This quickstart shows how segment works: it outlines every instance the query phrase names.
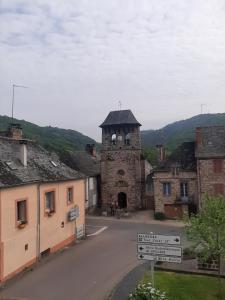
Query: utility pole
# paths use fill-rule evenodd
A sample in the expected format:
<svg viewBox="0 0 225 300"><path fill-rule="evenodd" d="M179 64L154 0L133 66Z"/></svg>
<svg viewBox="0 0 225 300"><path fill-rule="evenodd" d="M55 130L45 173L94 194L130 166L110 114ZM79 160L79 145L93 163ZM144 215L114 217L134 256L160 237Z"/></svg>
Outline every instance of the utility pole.
<svg viewBox="0 0 225 300"><path fill-rule="evenodd" d="M17 85L13 84L13 88L12 101L12 120L13 122L14 114L14 107L15 93L15 88L28 88L25 86Z"/></svg>

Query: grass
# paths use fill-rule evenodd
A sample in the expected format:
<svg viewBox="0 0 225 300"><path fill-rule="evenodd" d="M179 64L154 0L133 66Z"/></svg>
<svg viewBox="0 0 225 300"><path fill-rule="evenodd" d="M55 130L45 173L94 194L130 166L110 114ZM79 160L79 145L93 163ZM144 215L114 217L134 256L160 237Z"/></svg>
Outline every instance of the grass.
<svg viewBox="0 0 225 300"><path fill-rule="evenodd" d="M174 273L172 272L167 272L155 271L155 286L166 293L169 300L220 300L225 299L225 293L222 298L218 297L218 293L219 287L217 278L212 277L208 276L195 275ZM151 281L150 272L147 272L144 276L141 282L144 283ZM222 284L224 292L225 290L225 280L222 278Z"/></svg>

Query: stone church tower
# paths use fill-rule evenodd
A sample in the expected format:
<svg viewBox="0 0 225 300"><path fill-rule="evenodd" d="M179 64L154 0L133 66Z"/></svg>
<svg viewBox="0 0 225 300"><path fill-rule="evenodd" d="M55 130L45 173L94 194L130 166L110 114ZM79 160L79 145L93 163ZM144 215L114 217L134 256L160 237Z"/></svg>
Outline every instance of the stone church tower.
<svg viewBox="0 0 225 300"><path fill-rule="evenodd" d="M121 110L119 111L114 111L110 112L106 119L100 126L102 129L102 140L101 163L101 184L102 206L102 210L108 210L111 202L118 203L118 206L129 211L142 207L141 196L141 159L140 124L136 119L130 110Z"/></svg>

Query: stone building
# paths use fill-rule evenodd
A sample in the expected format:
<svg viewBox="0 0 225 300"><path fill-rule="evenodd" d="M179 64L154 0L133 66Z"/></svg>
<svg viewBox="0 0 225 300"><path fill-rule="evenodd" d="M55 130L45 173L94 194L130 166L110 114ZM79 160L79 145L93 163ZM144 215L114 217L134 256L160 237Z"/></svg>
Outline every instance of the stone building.
<svg viewBox="0 0 225 300"><path fill-rule="evenodd" d="M110 112L106 119L100 126L102 129L102 139L101 162L101 186L102 206L102 210L107 210L112 202L118 204L119 208L128 210L129 211L144 207L142 196L143 191L142 187L144 173L141 169L141 157L140 124L136 119L130 110L121 110L119 111L114 111Z"/></svg>
<svg viewBox="0 0 225 300"><path fill-rule="evenodd" d="M204 197L206 194L211 195L225 195L224 184L225 186L225 126L212 126L208 127L198 127L196 130L196 151L197 165L198 181L199 205L201 208Z"/></svg>
<svg viewBox="0 0 225 300"><path fill-rule="evenodd" d="M155 169L152 177L153 181L154 190L155 212L159 212L164 213L166 217L173 218L181 218L186 212L195 212L198 205L197 182L196 162L195 153L195 142L185 142L172 153L166 160L161 162L157 168Z"/></svg>

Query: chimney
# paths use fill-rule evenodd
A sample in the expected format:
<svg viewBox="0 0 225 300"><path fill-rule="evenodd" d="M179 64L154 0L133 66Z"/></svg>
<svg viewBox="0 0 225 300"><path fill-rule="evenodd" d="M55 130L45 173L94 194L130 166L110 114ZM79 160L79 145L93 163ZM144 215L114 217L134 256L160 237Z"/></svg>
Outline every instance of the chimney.
<svg viewBox="0 0 225 300"><path fill-rule="evenodd" d="M27 141L25 140L20 140L20 160L24 167L27 167Z"/></svg>
<svg viewBox="0 0 225 300"><path fill-rule="evenodd" d="M22 139L22 126L20 124L16 123L11 123L8 128L7 136L13 139L19 140Z"/></svg>
<svg viewBox="0 0 225 300"><path fill-rule="evenodd" d="M157 159L158 163L163 162L165 159L165 150L163 146L164 145L158 144L160 145L156 145L157 151Z"/></svg>
<svg viewBox="0 0 225 300"><path fill-rule="evenodd" d="M85 148L86 152L90 155L94 157L96 157L96 151L95 144L87 144Z"/></svg>
<svg viewBox="0 0 225 300"><path fill-rule="evenodd" d="M196 130L196 147L198 151L201 147L202 145L202 140L201 127L197 127Z"/></svg>

